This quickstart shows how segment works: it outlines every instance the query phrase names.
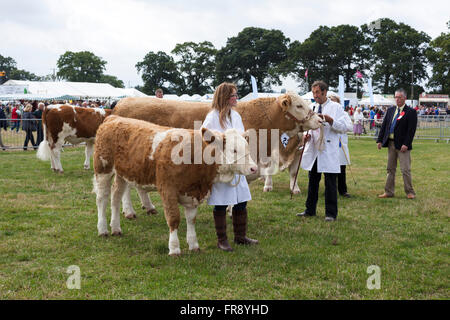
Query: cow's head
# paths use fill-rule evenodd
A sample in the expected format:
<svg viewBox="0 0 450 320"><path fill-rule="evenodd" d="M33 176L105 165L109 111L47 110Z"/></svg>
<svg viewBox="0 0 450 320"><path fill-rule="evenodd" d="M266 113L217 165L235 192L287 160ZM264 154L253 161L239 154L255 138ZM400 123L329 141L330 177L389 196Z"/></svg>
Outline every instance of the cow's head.
<svg viewBox="0 0 450 320"><path fill-rule="evenodd" d="M295 122L297 127L299 127L301 131L312 129L316 129L321 126L322 120L317 114L313 112L308 103L297 94L293 92L289 92L282 95L277 98L277 102L283 113L285 113L285 116Z"/></svg>
<svg viewBox="0 0 450 320"><path fill-rule="evenodd" d="M257 165L250 155L250 150L247 138L249 137L247 133L240 134L236 129L229 129L222 133L206 129L202 129L204 141L214 141L207 146L214 148L214 152L209 151L205 153L205 157L209 154L214 154L215 161L219 164L218 173L219 171L218 181L223 182L231 182L235 174L247 175L254 174L258 169ZM214 138L210 139L211 134ZM203 159L208 162L207 158Z"/></svg>

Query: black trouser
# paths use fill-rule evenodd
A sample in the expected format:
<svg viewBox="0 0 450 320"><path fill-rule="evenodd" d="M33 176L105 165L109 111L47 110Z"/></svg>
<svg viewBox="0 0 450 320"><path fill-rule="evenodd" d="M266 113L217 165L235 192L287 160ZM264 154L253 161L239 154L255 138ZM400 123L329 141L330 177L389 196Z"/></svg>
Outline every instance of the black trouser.
<svg viewBox="0 0 450 320"><path fill-rule="evenodd" d="M340 175L339 173L337 178L338 186L338 191L340 195L343 195L347 193L346 174L346 165L342 165L340 166L341 170L341 171Z"/></svg>
<svg viewBox="0 0 450 320"><path fill-rule="evenodd" d="M324 173L325 179L325 213L327 217L337 218L338 211L337 204L337 189L336 187L337 173ZM306 203L306 215L316 215L316 210L318 198L318 191L322 173L317 172L317 158L312 168L309 172L308 193Z"/></svg>
<svg viewBox="0 0 450 320"><path fill-rule="evenodd" d="M241 211L245 209L246 209L247 202L245 201L246 202L242 202L235 205L232 207L236 210ZM214 208L215 211L224 211L229 206L225 205L216 205Z"/></svg>
<svg viewBox="0 0 450 320"><path fill-rule="evenodd" d="M43 140L43 131L42 124L40 123L38 123L37 128L37 134L36 145L38 146Z"/></svg>
<svg viewBox="0 0 450 320"><path fill-rule="evenodd" d="M26 132L26 136L24 144L24 149L26 149L28 145L28 142L31 141L32 146L35 147L37 147L36 146L33 134L31 129L27 129Z"/></svg>

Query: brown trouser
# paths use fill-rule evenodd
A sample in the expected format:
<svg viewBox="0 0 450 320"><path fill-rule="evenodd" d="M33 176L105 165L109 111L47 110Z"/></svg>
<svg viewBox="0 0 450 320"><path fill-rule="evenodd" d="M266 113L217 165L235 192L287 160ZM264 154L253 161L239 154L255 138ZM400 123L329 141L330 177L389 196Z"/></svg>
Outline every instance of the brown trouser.
<svg viewBox="0 0 450 320"><path fill-rule="evenodd" d="M411 194L416 195L412 185L411 170L411 161L410 150L405 151L407 152L402 152L396 149L393 140L389 140L388 145L388 151L387 174L387 178L385 186L385 193L390 196L394 196L395 190L395 177L397 165L397 160L399 160L404 184L404 190L406 194Z"/></svg>

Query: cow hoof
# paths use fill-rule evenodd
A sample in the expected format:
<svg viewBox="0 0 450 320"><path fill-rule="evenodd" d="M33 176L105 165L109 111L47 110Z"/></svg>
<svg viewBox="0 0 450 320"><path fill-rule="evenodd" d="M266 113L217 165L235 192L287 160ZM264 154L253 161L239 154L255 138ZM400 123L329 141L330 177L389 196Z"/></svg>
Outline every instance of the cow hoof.
<svg viewBox="0 0 450 320"><path fill-rule="evenodd" d="M273 190L273 188L271 187L264 187L263 192L269 192Z"/></svg>
<svg viewBox="0 0 450 320"><path fill-rule="evenodd" d="M90 166L84 166L85 171L86 170L89 170L90 168Z"/></svg>
<svg viewBox="0 0 450 320"><path fill-rule="evenodd" d="M122 232L123 231L120 230L112 232L112 236L122 236Z"/></svg>
<svg viewBox="0 0 450 320"><path fill-rule="evenodd" d="M147 212L148 215L154 215L158 213L156 209L154 208L150 209L148 209Z"/></svg>
<svg viewBox="0 0 450 320"><path fill-rule="evenodd" d="M127 213L129 214L123 213L125 217L126 218L131 220L136 219L137 219L137 215L134 213Z"/></svg>
<svg viewBox="0 0 450 320"><path fill-rule="evenodd" d="M294 190L293 193L294 195L299 194L302 192L299 190Z"/></svg>
<svg viewBox="0 0 450 320"><path fill-rule="evenodd" d="M181 252L179 253L169 253L169 256L174 257L176 258L181 256Z"/></svg>
<svg viewBox="0 0 450 320"><path fill-rule="evenodd" d="M109 236L108 232L102 232L104 233L99 233L99 235L97 236L101 237L106 238Z"/></svg>
<svg viewBox="0 0 450 320"><path fill-rule="evenodd" d="M198 246L197 248L191 249L189 250L192 252L197 252L197 253L201 252L201 250Z"/></svg>

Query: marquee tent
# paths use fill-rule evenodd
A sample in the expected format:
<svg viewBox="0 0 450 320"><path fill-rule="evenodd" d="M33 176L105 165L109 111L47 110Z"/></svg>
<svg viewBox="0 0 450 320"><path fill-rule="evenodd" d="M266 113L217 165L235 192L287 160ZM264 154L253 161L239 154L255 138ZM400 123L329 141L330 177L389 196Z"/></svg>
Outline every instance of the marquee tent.
<svg viewBox="0 0 450 320"><path fill-rule="evenodd" d="M386 98L383 96L379 94L374 94L373 97L373 101L374 105L383 105L381 106L395 105L395 101L391 99ZM361 105L371 105L371 102L370 97L367 97L360 100L359 100L358 104Z"/></svg>
<svg viewBox="0 0 450 320"><path fill-rule="evenodd" d="M11 100L24 99L31 100L62 99L66 100L71 99L99 99L101 100L119 98L130 96L145 96L144 94L135 89L126 89L116 88L109 84L105 83L70 82L54 82L36 81L14 80L9 80L0 86L0 100ZM23 93L19 93L13 88L19 88Z"/></svg>

